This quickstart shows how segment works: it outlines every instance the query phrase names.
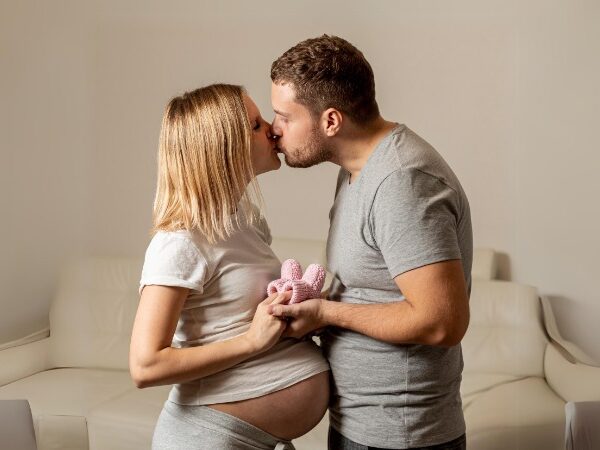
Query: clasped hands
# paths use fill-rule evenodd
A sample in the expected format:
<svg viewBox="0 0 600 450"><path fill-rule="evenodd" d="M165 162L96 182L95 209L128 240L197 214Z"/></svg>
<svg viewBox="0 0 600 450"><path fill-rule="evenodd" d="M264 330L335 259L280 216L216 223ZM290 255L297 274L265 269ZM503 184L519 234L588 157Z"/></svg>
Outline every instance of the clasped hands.
<svg viewBox="0 0 600 450"><path fill-rule="evenodd" d="M288 337L301 338L325 326L322 314L322 303L324 299L316 297L321 295L321 291L325 278L325 271L323 267L317 264L310 264L303 275L299 262L289 258L282 264L281 273L281 278L270 282L266 293L270 295L277 292L286 296L286 301L268 306L267 312L276 317L286 320L287 326L282 335Z"/></svg>
<svg viewBox="0 0 600 450"><path fill-rule="evenodd" d="M305 300L299 303L291 304L276 304L268 306L267 312L274 316L287 321L287 326L282 335L286 337L301 338L325 326L322 315L322 302L327 300L320 298L314 298ZM284 294L291 296L291 291L289 291Z"/></svg>

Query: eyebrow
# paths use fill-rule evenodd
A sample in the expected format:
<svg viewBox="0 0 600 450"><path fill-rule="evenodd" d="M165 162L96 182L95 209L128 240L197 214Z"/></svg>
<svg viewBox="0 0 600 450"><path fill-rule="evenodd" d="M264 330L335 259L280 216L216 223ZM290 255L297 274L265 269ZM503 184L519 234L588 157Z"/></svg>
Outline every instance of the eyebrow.
<svg viewBox="0 0 600 450"><path fill-rule="evenodd" d="M274 108L274 112L277 114L285 117L289 117L289 114L284 113L275 109Z"/></svg>

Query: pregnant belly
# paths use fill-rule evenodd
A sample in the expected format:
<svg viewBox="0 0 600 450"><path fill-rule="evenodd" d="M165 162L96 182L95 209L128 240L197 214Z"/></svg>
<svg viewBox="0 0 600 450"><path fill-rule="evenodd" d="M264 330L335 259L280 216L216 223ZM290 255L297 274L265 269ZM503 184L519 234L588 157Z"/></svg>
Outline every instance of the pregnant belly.
<svg viewBox="0 0 600 450"><path fill-rule="evenodd" d="M329 373L327 370L286 388L261 397L229 403L206 405L212 408L237 417L281 439L291 440L304 435L318 424L326 412L329 399Z"/></svg>

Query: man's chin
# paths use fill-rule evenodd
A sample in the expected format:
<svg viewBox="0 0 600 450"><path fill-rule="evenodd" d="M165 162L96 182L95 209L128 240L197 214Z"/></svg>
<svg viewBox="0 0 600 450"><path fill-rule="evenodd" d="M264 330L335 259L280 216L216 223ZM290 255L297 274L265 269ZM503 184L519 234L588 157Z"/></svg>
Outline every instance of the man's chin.
<svg viewBox="0 0 600 450"><path fill-rule="evenodd" d="M302 159L294 158L289 155L282 152L286 165L292 168L309 168L319 164L326 161L320 159Z"/></svg>
<svg viewBox="0 0 600 450"><path fill-rule="evenodd" d="M302 161L292 160L287 157L285 157L285 162L288 167L295 168L309 168L319 163L304 162Z"/></svg>

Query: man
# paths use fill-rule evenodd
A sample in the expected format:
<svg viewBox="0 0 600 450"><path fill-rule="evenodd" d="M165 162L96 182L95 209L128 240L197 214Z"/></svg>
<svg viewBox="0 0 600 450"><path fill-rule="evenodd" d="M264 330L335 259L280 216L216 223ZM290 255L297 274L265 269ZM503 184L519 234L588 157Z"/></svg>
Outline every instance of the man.
<svg viewBox="0 0 600 450"><path fill-rule="evenodd" d="M326 35L297 44L272 63L272 104L276 115L272 126L288 166L307 167L326 161L341 165L330 220L326 260L333 279L327 299L312 299L299 304L271 307L271 314L290 318L287 335L299 337L327 326L320 339L332 370L329 449L416 448L439 449L466 449L464 421L459 391L463 364L460 342L468 326L472 239L469 203L457 177L439 154L406 126L384 120L376 106L373 70L360 51L342 38Z"/></svg>

